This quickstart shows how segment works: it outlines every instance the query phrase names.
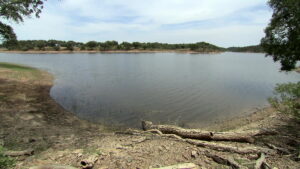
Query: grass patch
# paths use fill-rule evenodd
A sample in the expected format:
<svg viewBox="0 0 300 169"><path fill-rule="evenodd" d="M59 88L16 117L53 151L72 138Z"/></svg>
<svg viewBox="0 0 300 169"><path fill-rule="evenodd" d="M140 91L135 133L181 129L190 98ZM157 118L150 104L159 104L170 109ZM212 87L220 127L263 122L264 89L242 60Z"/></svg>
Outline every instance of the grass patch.
<svg viewBox="0 0 300 169"><path fill-rule="evenodd" d="M300 73L300 67L298 67L294 70L299 73Z"/></svg>
<svg viewBox="0 0 300 169"><path fill-rule="evenodd" d="M295 118L296 119L300 121L300 82L296 82L298 83L292 83L278 84L275 88L274 94L275 96L271 98L269 98L269 103L280 112L281 112L293 115Z"/></svg>
<svg viewBox="0 0 300 169"><path fill-rule="evenodd" d="M90 147L83 150L84 155L85 154L91 154L89 155L94 154L101 155L102 153L102 151L101 150L96 148L97 147Z"/></svg>
<svg viewBox="0 0 300 169"><path fill-rule="evenodd" d="M22 65L15 64L3 62L0 62L0 71L2 68L5 72L6 73L2 73L2 78L6 79L23 80L38 80L42 78L41 70L40 72L38 69Z"/></svg>
<svg viewBox="0 0 300 169"><path fill-rule="evenodd" d="M4 155L4 148L0 146L0 169L6 169L11 168L15 166L15 160L11 158Z"/></svg>
<svg viewBox="0 0 300 169"><path fill-rule="evenodd" d="M0 101L6 101L7 97L3 95L0 95Z"/></svg>
<svg viewBox="0 0 300 169"><path fill-rule="evenodd" d="M29 67L21 65L8 63L2 62L0 62L0 68L4 68L18 71L34 71L37 69Z"/></svg>

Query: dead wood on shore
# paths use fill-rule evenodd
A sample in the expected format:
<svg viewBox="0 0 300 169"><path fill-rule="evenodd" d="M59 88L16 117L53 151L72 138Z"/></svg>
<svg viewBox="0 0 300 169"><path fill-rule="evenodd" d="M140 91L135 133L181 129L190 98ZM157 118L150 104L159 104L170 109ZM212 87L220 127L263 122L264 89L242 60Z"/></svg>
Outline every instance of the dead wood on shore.
<svg viewBox="0 0 300 169"><path fill-rule="evenodd" d="M32 149L26 149L28 150L20 151L6 151L4 154L4 155L12 157L25 156L30 156L34 154L34 150Z"/></svg>
<svg viewBox="0 0 300 169"><path fill-rule="evenodd" d="M200 140L213 141L225 141L240 142L253 143L255 140L254 136L269 135L276 134L276 132L268 130L258 130L246 132L221 132L205 131L197 129L186 129L175 126L169 125L155 125L151 122L147 121L142 121L142 129L146 131L155 129L160 131L161 133L166 134L174 134L179 136L183 138L187 138Z"/></svg>

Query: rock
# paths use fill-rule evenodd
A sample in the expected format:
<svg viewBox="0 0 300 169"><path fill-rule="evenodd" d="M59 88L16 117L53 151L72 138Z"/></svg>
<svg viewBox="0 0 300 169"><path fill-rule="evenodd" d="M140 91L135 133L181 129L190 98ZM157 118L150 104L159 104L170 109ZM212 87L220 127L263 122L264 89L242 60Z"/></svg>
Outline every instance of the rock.
<svg viewBox="0 0 300 169"><path fill-rule="evenodd" d="M43 165L41 166L37 166L29 168L30 169L77 169L79 168L75 168L70 166L56 165Z"/></svg>
<svg viewBox="0 0 300 169"><path fill-rule="evenodd" d="M192 151L191 153L191 157L196 158L198 156L198 152L196 151Z"/></svg>
<svg viewBox="0 0 300 169"><path fill-rule="evenodd" d="M77 158L79 158L83 156L83 154L82 153L78 153L77 156Z"/></svg>
<svg viewBox="0 0 300 169"><path fill-rule="evenodd" d="M80 164L81 164L82 169L91 169L95 166L94 165L98 160L98 156L96 155L91 155L93 156L89 156L87 159L81 160Z"/></svg>
<svg viewBox="0 0 300 169"><path fill-rule="evenodd" d="M149 168L152 169L199 169L199 168L196 164L190 163L184 163L182 164L177 164L172 166L168 166L159 168Z"/></svg>

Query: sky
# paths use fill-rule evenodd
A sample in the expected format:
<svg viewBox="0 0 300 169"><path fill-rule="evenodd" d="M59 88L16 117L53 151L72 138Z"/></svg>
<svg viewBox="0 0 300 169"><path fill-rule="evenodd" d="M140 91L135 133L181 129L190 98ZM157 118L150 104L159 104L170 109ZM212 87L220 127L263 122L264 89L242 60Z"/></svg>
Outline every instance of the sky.
<svg viewBox="0 0 300 169"><path fill-rule="evenodd" d="M98 41L116 40L120 42L126 41L131 42L137 41L142 42L184 43L191 43L205 41L222 47L256 45L264 35L264 29L268 24L272 14L272 10L267 6L267 0L49 0L45 2L45 6L40 18L27 18L24 23L19 24L11 23L17 33L18 39L23 40L51 39L62 40L70 40L84 42L93 40Z"/></svg>

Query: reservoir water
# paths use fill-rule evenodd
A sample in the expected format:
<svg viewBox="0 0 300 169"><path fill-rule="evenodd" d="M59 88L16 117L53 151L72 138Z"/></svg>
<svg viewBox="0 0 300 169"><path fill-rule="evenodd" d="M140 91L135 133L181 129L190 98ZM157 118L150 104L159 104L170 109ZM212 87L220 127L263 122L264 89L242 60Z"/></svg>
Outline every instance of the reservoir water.
<svg viewBox="0 0 300 169"><path fill-rule="evenodd" d="M66 109L73 112L78 116L85 119L110 125L116 125L130 127L140 127L140 120L148 120L158 123L166 123L189 127L199 127L215 121L242 115L249 113L256 108L268 105L267 98L272 96L272 92L277 83L294 82L299 81L300 73L291 72L287 73L279 71L280 65L273 62L271 57L266 58L264 54L234 53L227 52L219 54L190 54L174 53L102 54L83 54L79 53L69 54L0 54L0 62L9 62L27 65L39 68L54 74L55 78L55 83L51 90L51 96Z"/></svg>

